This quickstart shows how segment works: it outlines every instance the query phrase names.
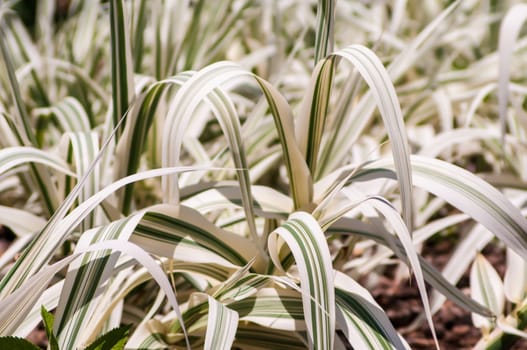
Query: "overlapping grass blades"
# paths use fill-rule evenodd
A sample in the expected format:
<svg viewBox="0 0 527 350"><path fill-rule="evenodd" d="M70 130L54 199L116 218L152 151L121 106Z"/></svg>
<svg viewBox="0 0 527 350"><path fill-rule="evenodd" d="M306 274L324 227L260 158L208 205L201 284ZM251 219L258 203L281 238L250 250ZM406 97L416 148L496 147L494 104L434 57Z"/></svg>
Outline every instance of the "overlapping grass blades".
<svg viewBox="0 0 527 350"><path fill-rule="evenodd" d="M335 323L335 295L332 266L330 255L322 230L314 218L305 212L298 212L292 214L286 222L269 236L269 247L272 260L278 267L282 266L278 255L280 250L277 240L278 237L284 241L294 257L298 270L302 295L303 308L309 336L308 338L310 346L319 349L332 349L334 345Z"/></svg>
<svg viewBox="0 0 527 350"><path fill-rule="evenodd" d="M319 0L316 12L306 2L260 2L236 0L181 2L158 0L149 8L149 2L113 0L106 5L97 1L73 2L65 19L54 21L48 7L43 7L34 33L25 29L14 14L2 29L1 51L7 70L0 75L0 106L2 133L0 156L0 194L17 188L16 208L0 208L1 223L11 227L19 237L0 262L0 266L11 264L11 257L21 253L0 282L0 333L26 336L39 320L37 302L56 312L55 330L62 348L82 347L119 323L134 323L128 348L168 348L323 349L405 349L410 348L369 293L355 281L377 261L380 269L397 258L413 270L432 331L431 313L424 286L425 281L459 305L486 318L502 311L479 304L449 283L455 274L448 269L445 277L420 255L418 246L429 237L468 226L470 217L488 229L474 246L485 244L495 235L523 259L527 258L526 223L522 209L527 197L495 188L462 168L430 157L443 157L456 163L492 171L500 168L491 162L500 157L494 140L499 134L485 114L492 115L494 82L457 66L459 58L471 57L472 51L461 49L466 32L448 37L449 25L473 15L475 4L455 0L449 7L423 7L423 16L437 17L428 23L405 21L404 15L412 16L409 3L398 1L392 5ZM505 170L523 174L521 153L525 137L518 100L514 100L519 128L506 135L515 154L506 155ZM350 37L372 44L378 39L379 14L392 15L388 31L371 50L365 46L341 41ZM505 67L500 75L498 109L502 116L508 113L505 93L509 75ZM516 35L500 42L501 65L509 63ZM485 148L475 160L469 157L482 139ZM339 34L333 31L344 16L348 21ZM468 233L467 244L477 239L478 227ZM271 11L280 11L281 23L272 22ZM350 62L355 72L346 72L341 61ZM515 93L526 94L520 84L514 85ZM515 290L515 303L522 303L519 290ZM428 71L425 62L433 62L435 72ZM13 218L28 220L17 227ZM410 145L422 156L411 156ZM494 65L482 58L481 67ZM449 209L448 202L466 214ZM373 119L376 105L381 119ZM466 267L474 250L462 262ZM358 265L371 257L368 267ZM522 26L515 20L515 33ZM427 144L428 138L442 145Z"/></svg>

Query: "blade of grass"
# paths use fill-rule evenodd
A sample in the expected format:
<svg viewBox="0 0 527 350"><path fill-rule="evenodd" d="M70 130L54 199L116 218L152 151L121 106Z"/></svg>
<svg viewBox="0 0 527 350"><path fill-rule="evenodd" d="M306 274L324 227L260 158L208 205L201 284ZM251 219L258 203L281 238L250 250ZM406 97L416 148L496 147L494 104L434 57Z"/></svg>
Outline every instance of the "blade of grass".
<svg viewBox="0 0 527 350"><path fill-rule="evenodd" d="M328 55L333 51L334 39L334 22L336 2L335 0L319 0L317 8L315 48L315 52L314 61L315 65L322 59Z"/></svg>
<svg viewBox="0 0 527 350"><path fill-rule="evenodd" d="M527 4L517 4L508 10L506 15L501 22L498 51L499 55L499 67L498 90L498 106L501 128L502 145L504 145L506 129L507 112L507 108L509 96L509 83L512 57L514 46L523 25L527 19Z"/></svg>
<svg viewBox="0 0 527 350"><path fill-rule="evenodd" d="M239 318L238 313L228 308L210 296L208 296L208 304L209 308L208 321L206 331L204 349L208 350L220 348L226 349L231 348L236 334L238 321Z"/></svg>
<svg viewBox="0 0 527 350"><path fill-rule="evenodd" d="M303 308L308 331L310 348L321 349L332 349L334 344L335 326L335 300L332 264L328 246L321 228L312 216L304 212L294 212L285 223L270 235L268 245L272 261L278 267L282 267L279 256L278 237L285 241L294 256L297 265L301 283Z"/></svg>
<svg viewBox="0 0 527 350"><path fill-rule="evenodd" d="M133 72L133 67L130 44L126 28L125 11L122 0L110 0L110 26L111 42L112 92L113 110L112 114L113 126L117 126L119 122L126 112L130 104L134 97ZM122 125L120 131L118 128L115 141L118 141L122 132Z"/></svg>

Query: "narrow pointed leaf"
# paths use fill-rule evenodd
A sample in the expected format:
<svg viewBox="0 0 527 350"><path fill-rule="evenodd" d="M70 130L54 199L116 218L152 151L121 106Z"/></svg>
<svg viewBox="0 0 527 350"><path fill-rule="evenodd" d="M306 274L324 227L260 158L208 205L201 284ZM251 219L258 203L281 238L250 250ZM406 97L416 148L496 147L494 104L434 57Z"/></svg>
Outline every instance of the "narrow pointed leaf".
<svg viewBox="0 0 527 350"><path fill-rule="evenodd" d="M503 284L500 277L496 271L483 255L478 254L470 271L470 279L471 295L476 301L480 302L494 312L495 315L502 315L505 299L503 289ZM473 313L472 318L473 322L476 327L489 329L493 327L491 320Z"/></svg>
<svg viewBox="0 0 527 350"><path fill-rule="evenodd" d="M501 125L502 139L504 141L507 116L506 116L509 97L509 82L511 71L512 55L514 50L514 46L523 25L527 19L527 4L516 4L515 6L511 7L501 22L498 53L499 53L499 70L498 93L499 114Z"/></svg>
<svg viewBox="0 0 527 350"><path fill-rule="evenodd" d="M208 296L208 300L209 310L207 327L204 349L209 350L220 348L227 349L231 348L236 334L238 320L239 318L238 313L228 308L210 296Z"/></svg>
<svg viewBox="0 0 527 350"><path fill-rule="evenodd" d="M332 349L334 344L335 322L335 294L333 278L332 264L326 240L320 226L312 216L304 212L297 212L292 214L288 220L270 235L268 243L271 257L276 266L281 267L277 242L279 237L286 242L294 257L298 268L302 293L303 306L309 337L310 347L318 349Z"/></svg>
<svg viewBox="0 0 527 350"><path fill-rule="evenodd" d="M113 112L113 126L115 127L124 115L134 97L133 75L133 67L130 44L126 24L124 2L121 0L110 0L110 7L111 60L112 72L112 90ZM117 131L116 139L118 140L122 130Z"/></svg>

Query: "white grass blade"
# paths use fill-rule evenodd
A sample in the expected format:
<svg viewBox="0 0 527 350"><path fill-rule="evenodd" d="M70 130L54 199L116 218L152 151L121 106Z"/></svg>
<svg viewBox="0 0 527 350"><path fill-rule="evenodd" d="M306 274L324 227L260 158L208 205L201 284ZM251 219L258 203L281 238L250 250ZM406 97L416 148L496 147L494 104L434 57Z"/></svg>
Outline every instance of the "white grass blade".
<svg viewBox="0 0 527 350"><path fill-rule="evenodd" d="M331 158L320 171L320 175L324 175L340 166L346 157L351 145L357 140L370 120L375 107L375 101L371 91L368 91L353 108L347 119L343 121L342 126L339 130L336 130L336 141L331 143L331 149L324 149L324 155ZM422 30L393 60L388 66L387 70L392 81L396 81L400 79L405 72L420 59L421 59L426 52L436 47L436 43L454 13L460 8L461 0L457 0L451 4L439 15Z"/></svg>
<svg viewBox="0 0 527 350"><path fill-rule="evenodd" d="M22 98L19 84L15 72L15 68L10 53L6 44L6 34L4 28L0 28L0 49L9 79L9 85L16 109L16 122L23 132L23 137L24 145L37 145L35 134L30 124L30 119L25 105ZM2 22L4 22L5 18L2 18Z"/></svg>
<svg viewBox="0 0 527 350"><path fill-rule="evenodd" d="M208 301L209 309L208 320L204 348L206 350L219 349L217 348L227 349L231 348L236 334L238 321L239 317L237 312L231 310L210 296L208 296Z"/></svg>
<svg viewBox="0 0 527 350"><path fill-rule="evenodd" d="M89 319L104 290L104 284L108 284L119 254L105 250L86 254L80 259L71 263L66 276L55 317L54 330L61 348L79 348L82 336L83 326ZM143 215L136 215L125 220L117 221L102 228L84 232L76 247L76 252L85 250L89 245L97 242L118 239L126 240L141 219Z"/></svg>
<svg viewBox="0 0 527 350"><path fill-rule="evenodd" d="M386 231L382 225L375 225L371 223L367 223L353 219L342 218L328 228L328 232L335 234L351 234L358 235L367 239L371 239L392 249L399 259L409 264L404 247L397 237ZM436 289L451 300L462 307L473 312L481 314L488 317L492 317L492 312L482 305L469 298L451 283L438 271L423 258L418 255L421 267L426 281Z"/></svg>
<svg viewBox="0 0 527 350"><path fill-rule="evenodd" d="M250 240L240 236L223 230L215 226L194 210L184 206L161 205L150 208L131 239L148 251L163 256L189 262L199 263L213 263L230 268L237 266L243 266L255 256L256 248ZM261 261L255 264L260 267Z"/></svg>
<svg viewBox="0 0 527 350"><path fill-rule="evenodd" d="M243 205L246 216L250 234L253 240L259 247L259 252L262 257L266 257L265 250L260 245L255 223L255 217L252 205L252 198L248 168L243 141L241 137L241 127L239 118L232 102L220 88L222 84L227 82L227 76L235 79L240 77L239 71L236 75L232 64L223 62L208 66L194 75L177 91L168 113L168 118L163 136L163 166L171 166L179 164L180 151L184 136L195 110L203 99L207 97L229 144L234 163L237 169L238 179L242 193ZM177 203L179 200L177 176L172 176L167 182L163 182L165 197L169 203Z"/></svg>
<svg viewBox="0 0 527 350"><path fill-rule="evenodd" d="M494 315L502 315L505 299L503 288L503 284L500 277L496 271L483 255L478 254L470 271L470 285L472 298L481 303L493 311ZM472 317L473 322L476 327L488 330L495 327L490 320L474 313Z"/></svg>
<svg viewBox="0 0 527 350"><path fill-rule="evenodd" d="M59 157L49 152L43 151L39 149L31 147L9 147L0 150L0 174L7 172L9 170L21 165L28 163L36 163L44 165L70 176L76 176L69 168L67 164Z"/></svg>
<svg viewBox="0 0 527 350"><path fill-rule="evenodd" d="M348 339L349 343L357 347L360 343L360 349L410 349L408 345L404 342L394 328L384 311L375 301L368 291L348 276L338 272L335 279L337 303L337 318L340 329L341 328Z"/></svg>
<svg viewBox="0 0 527 350"><path fill-rule="evenodd" d="M42 320L41 311L41 307L44 306L48 311L55 309L58 303L60 292L63 286L63 281L59 281L50 287L43 291L43 292L38 299L23 321L12 335L20 337L27 337L38 325Z"/></svg>
<svg viewBox="0 0 527 350"><path fill-rule="evenodd" d="M49 223L24 252L0 282L1 293L0 295L4 298L18 288L28 279L42 268L51 258L56 250L64 241L75 227L79 225L82 220L110 195L127 184L158 176L162 176L172 174L176 172L198 170L204 170L204 168L190 167L178 167L172 168L155 169L132 175L115 182L109 185L82 203L77 207L67 216L57 223L54 223L54 231L50 230Z"/></svg>
<svg viewBox="0 0 527 350"><path fill-rule="evenodd" d="M276 126L288 175L293 199L296 210L307 206L312 202L313 190L313 186L311 174L299 147L295 135L295 129L292 111L284 97L268 82L255 76L256 79L266 97L268 103Z"/></svg>
<svg viewBox="0 0 527 350"><path fill-rule="evenodd" d="M247 350L263 350L272 349L295 350L306 350L307 345L301 335L294 332L286 331L279 331L262 327L256 327L252 325L245 326L239 325L234 345Z"/></svg>
<svg viewBox="0 0 527 350"><path fill-rule="evenodd" d="M146 141L148 133L154 122L154 115L160 100L169 88L178 88L191 77L191 72L185 72L153 84L143 93L137 96L127 115L127 122L116 149L114 178L118 179L133 174L138 170L141 157ZM120 203L119 208L121 208L123 213L127 214L130 210L133 192L133 183L118 193Z"/></svg>
<svg viewBox="0 0 527 350"><path fill-rule="evenodd" d="M77 179L81 179L86 175L86 181L82 187L78 199L81 203L99 191L101 174L100 169L100 165L95 161L99 151L98 134L94 132L77 132L73 133L66 133L63 137L63 150L72 151L64 156L71 155L71 159L67 160L75 165ZM97 225L96 216L96 211L93 211L81 225L81 231L84 231ZM71 192L72 187L72 183L67 177L64 186L64 197Z"/></svg>
<svg viewBox="0 0 527 350"><path fill-rule="evenodd" d="M527 18L527 4L517 4L511 7L501 22L498 51L499 55L499 67L498 90L498 108L501 126L502 140L503 142L506 130L507 110L509 95L509 84L513 50L520 31Z"/></svg>
<svg viewBox="0 0 527 350"><path fill-rule="evenodd" d="M33 234L41 230L45 226L46 222L44 219L31 213L27 211L11 207L4 206L0 206L0 224L9 227L18 237L27 236Z"/></svg>
<svg viewBox="0 0 527 350"><path fill-rule="evenodd" d="M523 216L518 208L513 205L502 193L475 175L463 169L440 160L418 156L412 156L412 171L414 184L444 199L479 222L521 256L527 260L527 239L524 234L527 230L527 221ZM367 178L389 177L394 178L393 164L388 158L371 163L357 173L363 173L354 177L356 181L360 177Z"/></svg>
<svg viewBox="0 0 527 350"><path fill-rule="evenodd" d="M199 211L203 214L232 207L240 207L242 202L241 191L235 182L227 181L215 183L201 183L194 186L189 186L182 189L181 194L182 203ZM269 218L287 218L288 214L293 211L293 203L291 198L270 187L253 185L252 190L255 213L259 216Z"/></svg>
<svg viewBox="0 0 527 350"><path fill-rule="evenodd" d="M504 293L508 301L516 304L520 304L524 300L527 289L527 262L523 259L511 249L507 247L506 263L507 269L504 278Z"/></svg>
<svg viewBox="0 0 527 350"><path fill-rule="evenodd" d="M332 264L328 246L321 228L312 216L304 212L294 212L286 222L269 236L268 244L271 257L275 265L280 267L278 237L285 241L295 259L301 283L303 307L309 336L310 348L323 349L332 349L334 344L335 322L335 300Z"/></svg>
<svg viewBox="0 0 527 350"><path fill-rule="evenodd" d="M318 0L317 15L316 19L317 23L315 43L315 55L314 59L315 65L322 59L333 51L334 39L334 23L336 0Z"/></svg>
<svg viewBox="0 0 527 350"><path fill-rule="evenodd" d="M116 127L121 119L127 111L130 104L134 97L134 88L132 56L126 23L124 3L123 0L110 0L110 28L111 39L112 93L113 111L112 113L113 127ZM122 129L117 131L116 140L119 139Z"/></svg>
<svg viewBox="0 0 527 350"><path fill-rule="evenodd" d="M402 199L403 213L403 217L410 233L413 229L412 171L410 161L410 150L400 106L392 83L390 77L378 57L370 50L365 47L357 45L353 45L334 53L334 55L342 57L353 63L369 86L375 98L385 125L389 137L391 141L392 150L397 177Z"/></svg>
<svg viewBox="0 0 527 350"><path fill-rule="evenodd" d="M396 209L388 201L381 197L370 197L364 199L363 205L370 205L383 215L398 237L403 247L409 262L409 266L414 273L427 321L435 342L436 348L439 349L439 345L433 324L430 306L420 262L410 234L402 219ZM359 194L347 188L342 191L348 198L356 200Z"/></svg>
<svg viewBox="0 0 527 350"><path fill-rule="evenodd" d="M52 107L39 109L38 112L42 114L47 113L52 113L63 131L78 132L88 132L91 130L89 118L85 110L78 100L72 97L66 97L65 99Z"/></svg>
<svg viewBox="0 0 527 350"><path fill-rule="evenodd" d="M40 296L57 272L61 270L80 255L76 254L67 257L54 264L43 269L37 274L32 277L16 292L10 295L6 298L0 301L0 335L11 335L17 329Z"/></svg>

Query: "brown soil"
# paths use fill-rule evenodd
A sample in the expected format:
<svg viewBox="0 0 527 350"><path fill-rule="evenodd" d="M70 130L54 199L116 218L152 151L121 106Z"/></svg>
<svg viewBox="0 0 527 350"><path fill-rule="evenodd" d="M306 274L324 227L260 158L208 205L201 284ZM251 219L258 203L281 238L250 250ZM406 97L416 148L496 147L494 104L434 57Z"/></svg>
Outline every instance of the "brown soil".
<svg viewBox="0 0 527 350"><path fill-rule="evenodd" d="M412 323L422 312L423 308L415 282L409 283L408 281L398 284L394 280L388 273L372 291L372 295L383 308L394 325L414 350L421 350L436 349L430 330L425 321L418 329L407 330ZM471 349L481 339L481 331L472 325L471 314L450 301L446 301L442 308L433 318L434 325L441 349L448 350L454 349L458 350ZM446 241L427 245L423 248L423 256L431 263L440 269L446 264L453 250L452 243ZM482 252L503 278L506 266L504 250L490 244ZM468 269L457 286L465 293L469 294ZM517 341L511 349L518 350L527 349L527 340L523 339Z"/></svg>

